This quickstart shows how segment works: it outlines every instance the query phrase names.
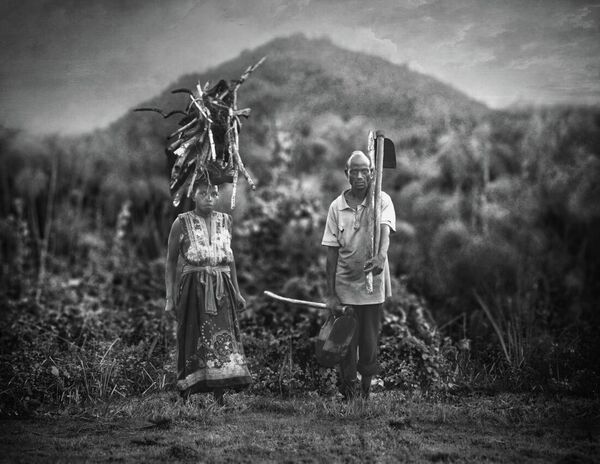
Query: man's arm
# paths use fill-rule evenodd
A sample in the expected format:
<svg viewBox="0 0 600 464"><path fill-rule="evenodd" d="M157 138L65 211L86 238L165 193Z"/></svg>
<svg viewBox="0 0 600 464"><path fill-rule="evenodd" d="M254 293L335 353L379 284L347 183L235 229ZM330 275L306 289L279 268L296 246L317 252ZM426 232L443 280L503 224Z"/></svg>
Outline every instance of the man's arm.
<svg viewBox="0 0 600 464"><path fill-rule="evenodd" d="M366 274L367 273L372 271L374 275L378 275L383 271L386 259L390 241L390 227L386 224L381 224L381 232L380 247L378 253L371 259L366 262L364 270Z"/></svg>
<svg viewBox="0 0 600 464"><path fill-rule="evenodd" d="M374 275L380 274L384 268L390 241L390 234L395 231L395 227L396 219L394 206L389 195L382 191L382 200L381 223L380 222L381 234L379 249L373 258L369 260L365 263L365 272L367 273L372 271Z"/></svg>
<svg viewBox="0 0 600 464"><path fill-rule="evenodd" d="M390 242L390 227L384 223L381 227L381 231L380 248L378 254L378 256L385 260L387 256L388 251Z"/></svg>
<svg viewBox="0 0 600 464"><path fill-rule="evenodd" d="M327 290L328 292L326 304L331 315L335 315L337 310L341 307L341 303L337 295L335 287L336 274L338 259L338 247L326 246L327 252L326 268L327 284Z"/></svg>

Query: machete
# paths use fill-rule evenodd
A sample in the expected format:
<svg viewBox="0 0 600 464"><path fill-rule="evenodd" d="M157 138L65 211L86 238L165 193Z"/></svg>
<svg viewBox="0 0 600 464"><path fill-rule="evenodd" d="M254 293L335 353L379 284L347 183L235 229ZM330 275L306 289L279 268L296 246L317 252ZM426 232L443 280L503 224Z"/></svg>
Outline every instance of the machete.
<svg viewBox="0 0 600 464"><path fill-rule="evenodd" d="M316 302L304 300L296 299L289 298L278 295L270 291L264 291L265 295L273 299L283 302L307 307L311 307L321 309L328 309L325 303ZM340 306L340 309L345 309L347 306Z"/></svg>

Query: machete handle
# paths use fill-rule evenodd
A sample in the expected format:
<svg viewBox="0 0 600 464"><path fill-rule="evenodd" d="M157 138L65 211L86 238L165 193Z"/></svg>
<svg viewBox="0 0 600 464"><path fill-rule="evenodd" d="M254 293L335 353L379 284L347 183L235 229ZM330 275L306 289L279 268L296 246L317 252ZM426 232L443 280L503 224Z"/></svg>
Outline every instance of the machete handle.
<svg viewBox="0 0 600 464"><path fill-rule="evenodd" d="M263 292L267 296L271 298L282 302L321 309L327 309L326 303L315 302L284 297L267 290ZM345 314L351 310L351 306L345 305L341 305L336 308L342 310Z"/></svg>

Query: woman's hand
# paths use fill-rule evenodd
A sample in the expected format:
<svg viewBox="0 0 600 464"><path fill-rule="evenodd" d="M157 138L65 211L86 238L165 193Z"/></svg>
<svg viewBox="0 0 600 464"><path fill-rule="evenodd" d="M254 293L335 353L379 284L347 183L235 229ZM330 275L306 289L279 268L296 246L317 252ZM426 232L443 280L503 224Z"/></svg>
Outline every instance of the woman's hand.
<svg viewBox="0 0 600 464"><path fill-rule="evenodd" d="M168 312L173 310L174 308L174 303L172 298L168 297L166 299L165 308L165 312Z"/></svg>
<svg viewBox="0 0 600 464"><path fill-rule="evenodd" d="M246 309L246 301L240 292L237 292L236 295L237 306L237 310L241 312L242 311Z"/></svg>

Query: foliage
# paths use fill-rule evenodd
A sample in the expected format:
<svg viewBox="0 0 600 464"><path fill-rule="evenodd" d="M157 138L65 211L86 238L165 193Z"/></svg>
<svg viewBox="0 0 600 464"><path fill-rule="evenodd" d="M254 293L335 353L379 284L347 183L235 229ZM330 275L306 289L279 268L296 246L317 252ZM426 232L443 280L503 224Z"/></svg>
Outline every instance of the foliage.
<svg viewBox="0 0 600 464"><path fill-rule="evenodd" d="M322 322L322 315L276 304L261 295L267 288L300 299L324 300L324 254L319 247L327 205L347 184L342 167L349 150L364 147L368 128L385 128L398 147L398 169L384 171L384 187L394 202L399 222L389 252L395 296L387 305L381 348L383 387L445 392L452 387L563 391L598 395L600 323L596 305L600 297L600 201L597 181L600 171L600 114L598 108L535 108L494 113L430 78L368 56L340 50L327 40L277 40L203 74L182 77L179 87L237 74L242 65L268 54L267 62L249 79L240 105L254 108L239 140L248 166L259 187L255 194L239 195L234 216L234 245L241 287L248 296L249 310L241 325L255 378L254 391L291 395L307 390L328 394L336 390L334 372L315 367L311 341ZM162 135L174 131L169 122L138 113L124 117L106 129L77 138L39 137L0 127L0 280L2 381L8 386L2 394L3 410L20 410L33 401L80 401L141 393L171 386L173 325L162 316L164 246L174 215L190 205L171 210ZM176 96L165 93L144 106L177 107ZM224 206L230 191L223 188Z"/></svg>
<svg viewBox="0 0 600 464"><path fill-rule="evenodd" d="M322 301L325 295L324 252L313 245L320 241L325 215L323 209L315 199L300 197L280 188L274 191L263 191L253 198L238 233L237 242L244 245L239 251L241 269L262 270L240 280L242 287L249 289L279 289L287 296L299 299ZM245 346L258 380L253 388L288 395L303 390L312 390L322 393L334 393L337 379L334 370L317 367L313 345L321 325L325 322L324 315L314 310L305 310L273 303L260 296L251 303L252 319L246 328ZM388 388L427 389L435 390L448 387L452 379L448 361L444 356L442 344L433 324L425 318L426 304L408 292L403 285L394 281L395 298L388 303L382 342L382 368L381 382Z"/></svg>
<svg viewBox="0 0 600 464"><path fill-rule="evenodd" d="M75 404L110 400L118 396L144 395L157 390L174 388L173 323L162 314L162 262L139 261L129 246L132 237L126 233L128 213L125 205L117 222L118 228L110 239L95 241L87 256L94 267L76 262L69 272L59 263L53 263L54 274L44 282L40 300L36 302L32 289L23 291L20 299L10 299L2 329L3 367L1 377L9 387L2 395L2 413L21 413L35 410L41 404ZM311 245L321 233L323 213L315 199L298 197L285 190L260 192L247 203L245 216L236 230L241 285L251 294L248 315L242 321L243 341L254 378L253 392L290 396L312 391L327 396L336 393L336 370L318 367L314 354L313 340L324 320L317 310L304 311L267 301L258 291L267 288L282 289L287 295L305 299L322 299L324 279L320 250ZM448 368L433 328L423 317L423 304L395 282L396 297L388 305L400 315L405 307L409 316L399 325L397 316L386 318L382 351L384 362L381 384L387 388L427 389L434 390L449 386ZM290 236L299 248L287 253ZM398 335L407 348L396 352ZM76 277L69 273L78 270L86 277Z"/></svg>
<svg viewBox="0 0 600 464"><path fill-rule="evenodd" d="M416 175L394 195L401 219L413 225L416 231L397 259L410 280L410 286L428 296L433 306L445 308L435 313L440 322L468 321L463 326L447 327L455 333L469 330L475 352L485 353L491 340L496 342L503 359L485 361L501 367L500 384L548 388L552 382L547 375L551 353L558 345L574 346L560 334L567 326L577 341L599 326L593 301L598 299L598 261L600 254L593 234L598 234L598 215L594 207L596 190L590 187L590 178L597 177L599 120L597 108L554 108L515 113L495 113L474 127L458 127L438 139L438 146L429 159L408 158L405 170L424 174ZM590 359L589 369L597 373L598 363ZM572 382L581 375L567 368ZM595 337L585 337L588 342L596 345ZM565 361L571 357L560 347Z"/></svg>
<svg viewBox="0 0 600 464"><path fill-rule="evenodd" d="M399 388L405 391L421 391L431 394L454 389L457 378L454 367L455 354L459 348L453 344L449 338L443 338L428 315L429 311L423 300L408 292L398 284L395 289L396 295L393 301L387 304L393 308L385 313L381 342L380 362L384 373L382 377L386 388Z"/></svg>
<svg viewBox="0 0 600 464"><path fill-rule="evenodd" d="M1 400L3 414L35 410L41 403L69 405L146 393L165 388L172 380L173 374L170 370L170 349L173 345L173 332L168 321L161 317L162 307L152 300L137 297L135 306L130 306L131 300L119 301L107 285L103 290L102 283L73 278L64 281L61 276L53 276L40 301L36 302L32 291L17 301L10 301L4 311L0 341L2 370L0 374L5 388ZM143 279L136 283L138 292L143 293Z"/></svg>

